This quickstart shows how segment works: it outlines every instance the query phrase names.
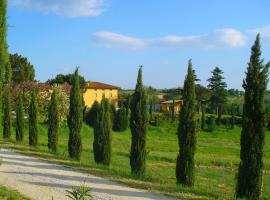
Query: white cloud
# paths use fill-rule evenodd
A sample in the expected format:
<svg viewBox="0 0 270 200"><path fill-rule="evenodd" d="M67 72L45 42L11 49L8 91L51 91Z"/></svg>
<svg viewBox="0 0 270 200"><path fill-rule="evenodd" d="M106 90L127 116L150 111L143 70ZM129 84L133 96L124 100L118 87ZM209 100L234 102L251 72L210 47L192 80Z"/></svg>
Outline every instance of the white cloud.
<svg viewBox="0 0 270 200"><path fill-rule="evenodd" d="M223 46L227 47L236 48L244 46L246 43L247 37L239 31L231 28L226 28L228 29L219 29L214 32L212 37L210 34L208 39L212 39L213 38L213 45L219 46L221 47Z"/></svg>
<svg viewBox="0 0 270 200"><path fill-rule="evenodd" d="M105 46L113 48L113 47L120 48L125 48L134 50L141 49L145 48L147 45L146 41L142 39L131 37L120 34L109 32L98 32L94 34L94 38L95 37L97 42L104 44Z"/></svg>
<svg viewBox="0 0 270 200"><path fill-rule="evenodd" d="M98 32L94 34L94 37L97 42L111 48L121 48L134 50L143 49L147 47L189 47L212 48L238 48L244 46L246 43L247 37L239 31L234 29L228 28L230 29L222 29L216 30L212 33L208 34L193 36L170 35L156 38L140 38L132 37L116 33L110 32Z"/></svg>
<svg viewBox="0 0 270 200"><path fill-rule="evenodd" d="M53 13L59 15L70 17L96 16L100 15L104 10L105 2L105 0L9 0L9 2L12 6L16 6L29 9L33 9L44 12L45 13Z"/></svg>

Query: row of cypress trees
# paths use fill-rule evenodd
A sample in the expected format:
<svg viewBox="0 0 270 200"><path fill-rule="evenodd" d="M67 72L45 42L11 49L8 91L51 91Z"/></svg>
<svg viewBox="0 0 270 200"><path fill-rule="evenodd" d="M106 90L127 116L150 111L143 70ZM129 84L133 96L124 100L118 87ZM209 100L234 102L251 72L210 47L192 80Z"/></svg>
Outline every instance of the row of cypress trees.
<svg viewBox="0 0 270 200"><path fill-rule="evenodd" d="M262 188L263 164L263 149L265 137L265 117L264 96L268 81L270 63L264 65L261 56L260 38L258 33L255 42L251 50L251 55L243 85L245 91L243 119L241 138L241 142L240 163L237 176L236 197L254 200L259 199ZM195 111L195 75L193 70L191 61L189 61L188 72L185 80L183 96L184 104L180 114L178 132L179 152L176 165L176 173L177 183L189 186L194 185L194 157L196 146ZM140 67L135 92L130 106L131 110L130 125L132 137L131 141L130 158L131 170L133 174L142 175L145 173L146 149L146 137L148 121L147 100L142 80L142 67ZM0 89L0 95L1 101L0 106L3 111L3 138L10 138L11 132L11 96L10 92L11 74L11 69L8 54L8 47L6 39L7 31L6 14L7 0L0 0ZM81 137L80 133L82 125L82 102L79 84L78 69L76 69L70 96L70 109L68 117L69 135L68 149L70 157L79 160L81 155L82 147ZM111 155L111 121L108 101L103 99L97 113L97 117L94 123L94 152L95 162L110 165ZM54 91L52 95L49 110L48 147L53 151L57 151L58 127L59 127L57 109L57 93ZM37 97L35 92L32 91L29 110L29 145L36 146L38 142L37 111ZM23 109L22 96L20 93L16 110L16 139L20 142L23 138Z"/></svg>
<svg viewBox="0 0 270 200"><path fill-rule="evenodd" d="M246 77L243 82L243 87L245 91L243 111L243 116L241 140L240 162L237 176L237 180L235 196L238 198L243 198L251 200L259 200L262 191L263 179L263 150L265 138L266 116L264 102L264 97L268 82L270 62L264 65L261 56L260 36L258 33L254 44L251 49L251 55L246 74ZM195 103L195 75L192 66L191 61L189 61L188 71L184 82L183 99L184 103L180 113L178 132L179 153L177 158L176 173L177 183L178 183L188 186L194 186L194 158L196 146ZM203 110L203 119L204 117L204 108Z"/></svg>

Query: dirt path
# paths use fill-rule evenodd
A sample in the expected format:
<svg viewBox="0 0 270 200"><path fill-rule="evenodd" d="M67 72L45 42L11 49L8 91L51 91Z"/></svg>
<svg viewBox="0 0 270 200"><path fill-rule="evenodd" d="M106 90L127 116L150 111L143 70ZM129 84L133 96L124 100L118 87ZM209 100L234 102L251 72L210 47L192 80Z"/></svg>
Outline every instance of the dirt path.
<svg viewBox="0 0 270 200"><path fill-rule="evenodd" d="M53 200L66 200L66 190L70 190L72 187L81 185L85 181L86 185L92 189L94 199L99 200L176 200L173 198L157 195L141 190L131 188L127 186L94 176L82 173L72 169L35 158L16 153L11 150L0 149L0 159L2 163L0 167L0 184L17 190L23 194L35 200L51 200L53 195Z"/></svg>

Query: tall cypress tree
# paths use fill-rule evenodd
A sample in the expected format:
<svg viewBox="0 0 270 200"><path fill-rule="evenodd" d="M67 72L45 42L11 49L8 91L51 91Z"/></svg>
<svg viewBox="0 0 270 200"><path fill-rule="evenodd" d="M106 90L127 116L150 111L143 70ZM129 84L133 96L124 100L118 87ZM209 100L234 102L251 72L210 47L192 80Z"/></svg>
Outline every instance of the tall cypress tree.
<svg viewBox="0 0 270 200"><path fill-rule="evenodd" d="M81 95L80 88L79 76L78 71L78 67L75 71L73 80L72 81L72 86L70 94L70 103L68 119L69 133L68 149L70 157L77 160L80 160L82 148L81 133L82 124L83 118L83 111Z"/></svg>
<svg viewBox="0 0 270 200"><path fill-rule="evenodd" d="M2 111L2 101L3 91L4 75L5 69L7 64L9 60L8 50L7 39L7 19L6 15L7 11L7 0L0 0L0 111ZM2 112L0 112L0 120L2 123Z"/></svg>
<svg viewBox="0 0 270 200"><path fill-rule="evenodd" d="M56 90L53 90L49 107L48 114L48 121L49 125L48 130L48 147L51 151L56 152L57 152L58 136L59 122L59 118L58 99L58 95Z"/></svg>
<svg viewBox="0 0 270 200"><path fill-rule="evenodd" d="M23 141L24 135L24 116L23 99L22 94L20 91L19 97L17 101L16 110L16 141L20 142Z"/></svg>
<svg viewBox="0 0 270 200"><path fill-rule="evenodd" d="M203 101L201 104L201 110L202 114L201 119L201 129L204 130L205 128L205 104Z"/></svg>
<svg viewBox="0 0 270 200"><path fill-rule="evenodd" d="M136 86L135 93L133 94L130 106L131 112L130 125L132 136L131 140L130 161L131 170L132 174L138 175L142 175L145 173L146 153L147 155L146 148L146 139L147 127L149 119L148 107L147 102L147 98L143 84L142 77L142 66L141 66L138 73L137 84Z"/></svg>
<svg viewBox="0 0 270 200"><path fill-rule="evenodd" d="M238 174L236 190L236 196L240 198L245 198L255 200L259 199L261 193L263 169L263 149L265 137L266 115L265 114L264 97L268 81L268 72L270 64L264 65L261 56L260 36L258 34L255 42L251 50L251 55L246 74L246 78L243 82L243 88L245 89L245 93L243 109L243 118L241 138L240 164Z"/></svg>
<svg viewBox="0 0 270 200"><path fill-rule="evenodd" d="M29 109L29 143L30 146L37 146L38 142L38 129L37 125L38 115L37 98L36 90L31 93L31 97Z"/></svg>
<svg viewBox="0 0 270 200"><path fill-rule="evenodd" d="M178 135L179 153L177 158L176 169L176 173L177 183L179 183L188 186L192 186L194 183L194 159L196 144L196 132L195 109L195 77L192 68L192 64L190 59L189 62L187 75L185 79L183 93L183 106L180 113L179 124L177 135Z"/></svg>
<svg viewBox="0 0 270 200"><path fill-rule="evenodd" d="M94 140L93 144L94 158L96 163L98 163L106 165L110 165L111 157L111 148L112 150L111 143L111 131L112 127L111 118L111 106L107 99L103 98L97 112L97 119L95 120L94 129Z"/></svg>
<svg viewBox="0 0 270 200"><path fill-rule="evenodd" d="M10 89L11 85L11 76L12 72L11 71L11 67L9 62L7 62L5 66L4 77L4 87L2 101L3 99L3 132L4 138L10 138L11 136L11 93Z"/></svg>

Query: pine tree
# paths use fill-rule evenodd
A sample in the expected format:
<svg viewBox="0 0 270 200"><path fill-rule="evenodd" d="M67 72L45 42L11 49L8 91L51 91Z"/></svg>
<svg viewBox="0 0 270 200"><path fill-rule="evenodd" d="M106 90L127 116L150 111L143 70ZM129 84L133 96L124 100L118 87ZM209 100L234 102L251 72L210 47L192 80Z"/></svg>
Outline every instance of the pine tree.
<svg viewBox="0 0 270 200"><path fill-rule="evenodd" d="M73 159L80 160L82 148L81 133L83 114L83 110L80 89L79 76L78 71L78 67L74 73L74 77L72 81L72 88L70 94L70 103L68 119L69 133L69 137L68 146L69 156Z"/></svg>
<svg viewBox="0 0 270 200"><path fill-rule="evenodd" d="M138 175L142 175L145 173L146 153L147 155L146 148L146 139L147 129L149 117L147 101L147 98L143 84L142 77L142 66L141 66L138 73L137 83L135 91L132 98L130 108L131 110L130 125L132 136L131 141L130 160L131 170L132 174Z"/></svg>
<svg viewBox="0 0 270 200"><path fill-rule="evenodd" d="M24 135L24 116L23 99L21 91L20 93L17 101L16 110L16 141L20 142L23 141Z"/></svg>
<svg viewBox="0 0 270 200"><path fill-rule="evenodd" d="M116 112L113 125L113 130L116 131L121 132L125 131L128 127L128 114L124 105L122 105Z"/></svg>
<svg viewBox="0 0 270 200"><path fill-rule="evenodd" d="M38 129L37 125L38 115L37 96L35 91L34 90L31 94L31 97L29 109L29 143L30 146L37 146L38 142Z"/></svg>
<svg viewBox="0 0 270 200"><path fill-rule="evenodd" d="M217 121L219 125L221 122L222 111L223 107L226 102L227 98L226 89L227 85L225 81L224 83L224 77L222 76L223 72L222 71L220 68L216 67L212 72L212 77L208 79L209 85L208 83L208 88L211 90L212 94L210 100L210 104L212 108L213 109L214 109L218 117L217 116Z"/></svg>
<svg viewBox="0 0 270 200"><path fill-rule="evenodd" d="M176 173L177 183L179 183L188 186L192 186L194 183L194 157L196 145L196 132L195 109L195 78L193 73L191 60L189 60L188 70L186 78L184 83L183 96L183 106L180 113L178 132L178 136L179 152L177 159L176 169Z"/></svg>
<svg viewBox="0 0 270 200"><path fill-rule="evenodd" d="M97 115L97 120L95 120L94 131L94 140L93 144L94 156L95 162L101 164L106 165L110 165L111 159L111 153L112 149L111 144L111 127L112 129L111 122L111 108L110 104L107 99L103 98L99 107Z"/></svg>
<svg viewBox="0 0 270 200"><path fill-rule="evenodd" d="M251 55L246 74L246 78L243 82L243 88L245 89L245 93L243 109L243 118L241 138L240 164L238 173L236 191L236 196L240 198L245 198L253 200L258 200L261 193L263 171L263 149L265 137L265 127L266 125L265 114L264 97L268 81L268 72L270 64L264 65L261 59L261 54L260 37L258 33L255 42L251 50Z"/></svg>
<svg viewBox="0 0 270 200"><path fill-rule="evenodd" d="M56 153L57 151L58 138L59 120L58 96L57 91L55 90L53 90L49 107L48 114L48 121L49 125L48 130L48 148L52 151Z"/></svg>
<svg viewBox="0 0 270 200"><path fill-rule="evenodd" d="M7 0L0 0L0 111L2 111L2 103L4 103L2 99L3 95L4 76L6 66L9 61L8 49L7 40L7 16L6 18L7 10ZM2 123L2 112L0 112L0 120Z"/></svg>

